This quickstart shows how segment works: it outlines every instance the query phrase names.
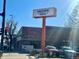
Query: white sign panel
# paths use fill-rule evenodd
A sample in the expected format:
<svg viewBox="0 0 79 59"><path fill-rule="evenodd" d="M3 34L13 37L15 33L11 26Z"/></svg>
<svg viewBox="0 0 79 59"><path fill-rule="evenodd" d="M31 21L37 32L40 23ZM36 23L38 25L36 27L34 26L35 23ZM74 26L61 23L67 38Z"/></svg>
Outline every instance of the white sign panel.
<svg viewBox="0 0 79 59"><path fill-rule="evenodd" d="M48 8L36 9L33 10L33 17L36 18L49 17L55 17L56 15L56 13L57 11L55 7L50 7L52 8Z"/></svg>

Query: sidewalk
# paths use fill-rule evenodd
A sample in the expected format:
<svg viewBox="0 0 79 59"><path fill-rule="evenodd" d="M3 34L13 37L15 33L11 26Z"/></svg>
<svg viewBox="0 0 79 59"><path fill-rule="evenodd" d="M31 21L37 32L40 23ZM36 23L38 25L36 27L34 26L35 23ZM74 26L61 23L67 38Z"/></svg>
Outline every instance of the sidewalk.
<svg viewBox="0 0 79 59"><path fill-rule="evenodd" d="M0 58L1 59L62 59L60 58L37 58L33 56L29 56L29 54L24 54L12 53L3 53L1 57Z"/></svg>

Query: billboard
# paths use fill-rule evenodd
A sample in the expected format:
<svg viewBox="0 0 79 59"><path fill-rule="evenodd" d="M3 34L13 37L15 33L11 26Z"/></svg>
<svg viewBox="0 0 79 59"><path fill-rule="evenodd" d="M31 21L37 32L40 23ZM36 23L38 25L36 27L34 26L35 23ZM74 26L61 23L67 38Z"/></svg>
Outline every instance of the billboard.
<svg viewBox="0 0 79 59"><path fill-rule="evenodd" d="M49 17L56 17L56 15L57 9L54 7L50 7L52 8L48 8L36 9L33 10L33 17L36 18Z"/></svg>

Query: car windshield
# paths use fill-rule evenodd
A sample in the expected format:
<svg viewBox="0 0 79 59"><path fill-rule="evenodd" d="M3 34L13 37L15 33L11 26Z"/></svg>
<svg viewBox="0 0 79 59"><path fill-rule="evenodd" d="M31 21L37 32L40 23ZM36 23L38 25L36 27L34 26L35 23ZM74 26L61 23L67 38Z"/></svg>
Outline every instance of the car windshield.
<svg viewBox="0 0 79 59"><path fill-rule="evenodd" d="M48 46L45 48L52 49L56 49L56 47L52 46Z"/></svg>

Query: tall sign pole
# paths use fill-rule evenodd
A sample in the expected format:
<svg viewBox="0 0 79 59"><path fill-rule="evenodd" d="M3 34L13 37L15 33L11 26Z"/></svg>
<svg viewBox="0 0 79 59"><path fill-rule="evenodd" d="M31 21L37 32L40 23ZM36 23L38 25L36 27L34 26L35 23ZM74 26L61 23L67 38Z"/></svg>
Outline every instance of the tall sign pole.
<svg viewBox="0 0 79 59"><path fill-rule="evenodd" d="M4 33L5 25L5 14L6 4L6 0L4 0L3 5L3 11L0 15L2 16L3 20L2 19L2 24L1 33L2 31L1 40L1 48L3 51L3 45L4 35L5 31Z"/></svg>
<svg viewBox="0 0 79 59"><path fill-rule="evenodd" d="M42 35L41 46L42 52L42 56L44 56L45 45L46 41L46 17L41 17L43 18L42 23Z"/></svg>
<svg viewBox="0 0 79 59"><path fill-rule="evenodd" d="M42 18L43 19L42 22L42 34L41 45L42 53L42 57L44 57L45 48L46 44L46 17L55 17L56 15L56 11L57 11L55 7L50 7L52 8L48 8L36 9L33 10L33 17L36 18Z"/></svg>

